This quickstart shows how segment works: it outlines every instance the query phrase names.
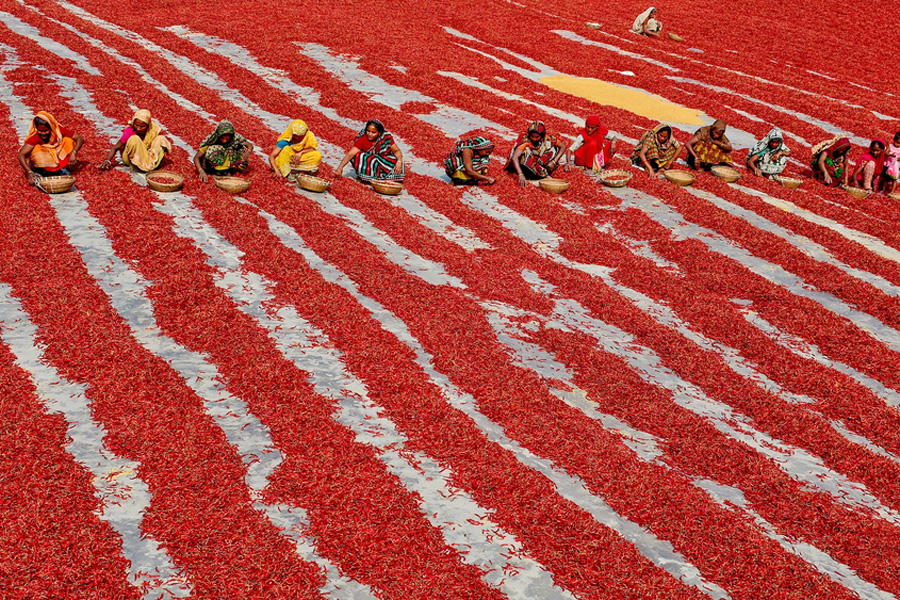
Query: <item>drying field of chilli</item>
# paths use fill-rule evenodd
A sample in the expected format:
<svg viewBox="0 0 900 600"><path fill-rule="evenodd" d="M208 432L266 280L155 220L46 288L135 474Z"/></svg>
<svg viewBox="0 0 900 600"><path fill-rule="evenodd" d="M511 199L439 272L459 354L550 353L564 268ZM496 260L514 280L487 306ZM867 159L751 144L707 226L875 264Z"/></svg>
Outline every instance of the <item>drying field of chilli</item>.
<svg viewBox="0 0 900 600"><path fill-rule="evenodd" d="M87 0L0 0L0 548L0 597L7 599L517 599L900 599L900 201L875 193L861 200L808 179L811 146L842 133L858 158L872 138L891 138L900 127L892 46L865 42L897 34L833 1L679 2L661 8L661 21L686 41L641 39L627 30L645 6L630 2L383 2L91 2ZM665 119L684 143L698 125L724 118L741 167L749 145L777 125L794 154L786 171L804 182L792 190L746 172L731 185L703 172L689 188L638 171L626 188L605 188L583 171L559 172L571 187L556 196L501 172L513 140L534 119L569 140L592 113L620 138L614 167L623 168L640 133ZM50 196L28 185L15 156L35 111L46 110L86 139L74 189ZM182 191L158 194L125 168L94 169L137 108L150 110L175 146L164 167L186 177ZM367 118L381 119L403 150L409 173L402 194L387 197L333 171ZM247 192L233 195L198 180L190 161L201 140L224 118L256 145ZM291 119L303 119L320 140L327 193L306 192L273 178L265 158ZM451 187L440 163L459 136L494 140L493 187ZM896 10L891 1L875 0L864 7L872 16Z"/></svg>

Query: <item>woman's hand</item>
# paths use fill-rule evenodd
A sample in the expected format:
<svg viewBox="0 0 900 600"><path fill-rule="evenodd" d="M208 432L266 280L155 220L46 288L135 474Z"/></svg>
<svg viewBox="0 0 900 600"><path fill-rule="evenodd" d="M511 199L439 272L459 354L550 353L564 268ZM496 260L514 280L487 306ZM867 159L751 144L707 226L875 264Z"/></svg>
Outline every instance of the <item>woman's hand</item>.
<svg viewBox="0 0 900 600"><path fill-rule="evenodd" d="M108 159L106 159L100 163L97 167L98 170L104 171L109 170L112 166L112 162Z"/></svg>
<svg viewBox="0 0 900 600"><path fill-rule="evenodd" d="M206 172L202 170L201 170L199 171L198 172L198 176L201 181L201 182L206 183L210 180Z"/></svg>
<svg viewBox="0 0 900 600"><path fill-rule="evenodd" d="M525 186L527 182L527 180L524 174L519 174L518 178L518 182L520 186Z"/></svg>
<svg viewBox="0 0 900 600"><path fill-rule="evenodd" d="M491 177L487 176L486 176L484 180L487 185L492 185L495 183L495 179Z"/></svg>
<svg viewBox="0 0 900 600"><path fill-rule="evenodd" d="M392 171L396 174L401 174L403 171L403 165L399 160Z"/></svg>
<svg viewBox="0 0 900 600"><path fill-rule="evenodd" d="M26 175L26 177L30 185L36 186L40 178L35 172L31 171Z"/></svg>
<svg viewBox="0 0 900 600"><path fill-rule="evenodd" d="M564 166L564 171L566 172L570 172L572 168L571 164L570 164L567 162Z"/></svg>
<svg viewBox="0 0 900 600"><path fill-rule="evenodd" d="M831 185L833 184L833 180L829 173L825 172L824 173L824 183L827 185Z"/></svg>

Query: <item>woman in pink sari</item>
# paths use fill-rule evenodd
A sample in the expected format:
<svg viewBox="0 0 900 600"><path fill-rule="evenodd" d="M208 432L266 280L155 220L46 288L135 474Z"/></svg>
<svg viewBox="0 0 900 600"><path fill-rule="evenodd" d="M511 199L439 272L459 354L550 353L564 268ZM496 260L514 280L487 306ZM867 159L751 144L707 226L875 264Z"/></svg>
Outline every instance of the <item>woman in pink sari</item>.
<svg viewBox="0 0 900 600"><path fill-rule="evenodd" d="M879 191L882 182L885 164L885 152L886 142L880 138L872 141L868 151L857 162L857 166L851 177L851 185L869 191Z"/></svg>

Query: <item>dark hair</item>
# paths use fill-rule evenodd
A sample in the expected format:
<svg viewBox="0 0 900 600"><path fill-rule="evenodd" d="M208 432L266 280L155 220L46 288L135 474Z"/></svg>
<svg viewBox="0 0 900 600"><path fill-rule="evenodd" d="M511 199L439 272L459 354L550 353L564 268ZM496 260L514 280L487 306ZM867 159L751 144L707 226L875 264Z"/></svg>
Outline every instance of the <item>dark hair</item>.
<svg viewBox="0 0 900 600"><path fill-rule="evenodd" d="M40 117L35 117L32 123L36 126L35 127L39 126L50 127L50 123Z"/></svg>
<svg viewBox="0 0 900 600"><path fill-rule="evenodd" d="M896 132L893 138L895 140L897 140L899 137L900 139L900 132Z"/></svg>
<svg viewBox="0 0 900 600"><path fill-rule="evenodd" d="M385 129L384 125L378 120L373 119L366 122L364 129L367 130L370 126L374 126L378 131L379 135L384 133Z"/></svg>
<svg viewBox="0 0 900 600"><path fill-rule="evenodd" d="M879 140L873 140L870 145L870 149L875 149L873 148L879 147L883 150L886 146Z"/></svg>

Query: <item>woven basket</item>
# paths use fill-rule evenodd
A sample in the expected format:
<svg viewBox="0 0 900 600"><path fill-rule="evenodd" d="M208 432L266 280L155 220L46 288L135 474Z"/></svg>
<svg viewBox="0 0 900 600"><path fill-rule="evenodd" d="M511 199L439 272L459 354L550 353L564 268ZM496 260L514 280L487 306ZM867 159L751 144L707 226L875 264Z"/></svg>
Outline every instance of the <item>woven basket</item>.
<svg viewBox="0 0 900 600"><path fill-rule="evenodd" d="M859 188L852 187L848 186L842 186L843 188L848 194L857 199L865 199L870 193L869 191Z"/></svg>
<svg viewBox="0 0 900 600"><path fill-rule="evenodd" d="M731 183L737 181L740 177L740 172L735 168L728 166L717 165L712 167L711 170L714 175L727 183Z"/></svg>
<svg viewBox="0 0 900 600"><path fill-rule="evenodd" d="M599 178L602 183L610 187L618 188L627 186L633 176L633 174L629 171L621 169L611 169L611 170L600 171Z"/></svg>
<svg viewBox="0 0 900 600"><path fill-rule="evenodd" d="M297 178L298 185L303 189L314 192L324 192L331 186L331 182L324 179L309 175L299 175Z"/></svg>
<svg viewBox="0 0 900 600"><path fill-rule="evenodd" d="M53 176L39 178L36 183L36 187L47 193L52 194L68 192L73 186L76 180L74 176Z"/></svg>
<svg viewBox="0 0 900 600"><path fill-rule="evenodd" d="M775 175L773 176L773 180L781 184L786 188L791 189L795 189L799 187L802 183L802 179Z"/></svg>
<svg viewBox="0 0 900 600"><path fill-rule="evenodd" d="M891 193L890 192L889 197L895 200L900 200L900 193Z"/></svg>
<svg viewBox="0 0 900 600"><path fill-rule="evenodd" d="M550 193L557 194L564 192L569 188L571 182L563 180L551 178L547 178L539 180L539 185L541 189Z"/></svg>
<svg viewBox="0 0 900 600"><path fill-rule="evenodd" d="M676 34L670 32L669 31L668 36L671 40L678 42L683 42L684 38Z"/></svg>
<svg viewBox="0 0 900 600"><path fill-rule="evenodd" d="M180 174L169 171L156 171L147 174L146 179L148 186L155 191L160 192L175 192L181 190L184 184L184 177Z"/></svg>
<svg viewBox="0 0 900 600"><path fill-rule="evenodd" d="M398 195L402 191L404 187L402 183L391 182L389 181L378 181L374 180L370 183L375 191L381 194L388 195Z"/></svg>
<svg viewBox="0 0 900 600"><path fill-rule="evenodd" d="M664 176L671 182L681 186L688 186L692 184L695 178L695 174L680 170L674 170L670 169L664 171Z"/></svg>
<svg viewBox="0 0 900 600"><path fill-rule="evenodd" d="M236 194L245 192L250 186L249 180L237 177L225 176L221 177L215 177L214 182L216 186L225 191Z"/></svg>

